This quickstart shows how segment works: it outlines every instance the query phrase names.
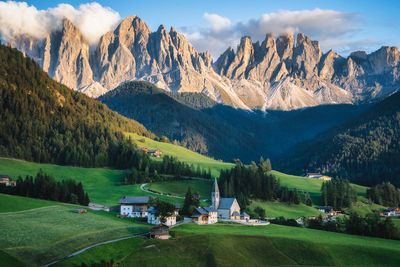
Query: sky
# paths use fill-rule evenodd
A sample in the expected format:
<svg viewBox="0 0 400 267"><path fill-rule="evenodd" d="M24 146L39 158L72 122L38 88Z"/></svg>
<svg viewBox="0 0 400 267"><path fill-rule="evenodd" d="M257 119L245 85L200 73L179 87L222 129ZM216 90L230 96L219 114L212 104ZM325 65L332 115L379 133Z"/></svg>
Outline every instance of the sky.
<svg viewBox="0 0 400 267"><path fill-rule="evenodd" d="M149 0L143 1L99 0L95 2L50 0L52 1L33 0L24 2L0 1L0 35L3 40L10 40L19 34L29 33L37 37L41 37L60 26L61 18L65 16L71 19L81 30L91 45L95 45L102 34L109 30L113 30L123 18L132 15L136 15L143 19L154 32L162 24L169 28L173 26L186 36L199 52L209 51L215 59L230 46L236 47L242 36L247 35L251 37L254 42L265 38L265 34L270 32L277 36L283 33L295 33L303 32L314 40L319 40L324 53L331 49L346 57L351 51L360 50L371 52L384 45L395 46L400 46L400 0L381 1L303 0L291 0L271 1L267 0L227 1L220 0L184 1L161 1Z"/></svg>

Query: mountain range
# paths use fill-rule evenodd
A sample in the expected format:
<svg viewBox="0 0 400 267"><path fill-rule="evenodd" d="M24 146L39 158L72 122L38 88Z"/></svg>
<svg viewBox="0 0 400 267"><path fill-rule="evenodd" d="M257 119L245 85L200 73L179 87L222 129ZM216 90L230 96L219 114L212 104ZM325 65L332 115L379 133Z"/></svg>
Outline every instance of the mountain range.
<svg viewBox="0 0 400 267"><path fill-rule="evenodd" d="M65 18L61 29L51 32L45 39L37 39L26 35L15 38L8 43L33 58L54 79L72 88L83 92L92 97L97 97L128 81L137 80L148 81L165 90L173 93L192 92L204 93L216 102L242 109L270 109L289 110L326 104L346 103L351 104L368 102L383 98L400 89L400 54L397 47L383 47L371 54L361 51L352 52L348 57L343 57L331 50L323 54L318 42L301 33L297 34L297 38L292 34L285 34L276 38L268 33L262 42L253 42L250 37L242 37L236 50L230 47L215 61L208 52L199 53L186 38L173 27L169 31L162 25L153 33L146 23L137 16L131 16L124 19L114 31L108 32L101 37L97 45L91 49L81 32L72 22Z"/></svg>

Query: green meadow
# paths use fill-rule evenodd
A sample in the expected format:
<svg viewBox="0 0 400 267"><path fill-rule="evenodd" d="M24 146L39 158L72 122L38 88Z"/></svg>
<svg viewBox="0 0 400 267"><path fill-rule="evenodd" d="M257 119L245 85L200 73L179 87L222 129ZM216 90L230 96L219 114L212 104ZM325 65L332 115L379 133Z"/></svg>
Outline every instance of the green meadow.
<svg viewBox="0 0 400 267"><path fill-rule="evenodd" d="M123 195L130 196L156 196L172 203L182 203L183 199L157 195L145 192L140 189L140 185L120 185L125 172L103 168L84 168L68 166L63 166L48 164L35 163L12 159L0 158L0 174L8 174L14 181L19 176L25 177L27 175L31 175L35 176L40 170L55 177L57 180L68 179L74 179L79 182L82 182L84 189L88 192L91 202L112 206L117 205L119 200Z"/></svg>
<svg viewBox="0 0 400 267"><path fill-rule="evenodd" d="M104 259L108 260L112 258L117 266L235 266L239 264L243 266L391 266L397 266L400 259L400 242L398 241L333 233L309 229L274 225L263 226L221 225L210 225L200 226L193 224L187 224L171 229L172 240L152 240L140 238L136 240L117 242L87 251L76 257L59 264L56 266L79 266L84 261L88 264Z"/></svg>
<svg viewBox="0 0 400 267"><path fill-rule="evenodd" d="M303 204L296 205L294 204L290 205L285 203L275 202L268 202L256 200L252 200L249 208L253 210L256 206L265 209L267 218L274 218L282 216L286 218L296 219L302 217L317 216L324 213L322 213L313 207L310 207Z"/></svg>
<svg viewBox="0 0 400 267"><path fill-rule="evenodd" d="M195 167L200 166L200 168L207 170L210 169L213 177L218 177L221 170L231 168L234 166L232 163L227 163L213 159L192 151L184 147L168 143L158 142L148 138L134 134L130 133L126 135L131 138L140 147L146 147L150 149L158 149L162 151L163 155L167 155L171 156L176 157L180 160L185 162L189 164L193 164Z"/></svg>
<svg viewBox="0 0 400 267"><path fill-rule="evenodd" d="M198 192L201 199L210 199L211 195L211 191L213 180L205 180L189 179L187 180L183 180L167 182L162 182L150 183L145 186L145 188L158 192L167 194L167 193L178 196L184 197L187 191L188 187L190 187L192 192Z"/></svg>
<svg viewBox="0 0 400 267"><path fill-rule="evenodd" d="M100 242L141 233L147 232L149 226L134 223L126 219L122 219L110 218L109 215L103 216L98 212L94 212L90 211L84 214L78 214L73 212L76 206L60 204L54 201L52 206L47 203L39 202L35 199L24 198L16 196L11 196L8 201L16 200L16 202L21 204L21 207L14 206L14 210L19 210L12 212L5 210L0 210L0 249L12 257L22 260L30 265L42 265L64 257L78 250ZM36 207L30 206L26 209L24 202L29 204L29 202L35 203ZM0 194L2 201L4 196Z"/></svg>

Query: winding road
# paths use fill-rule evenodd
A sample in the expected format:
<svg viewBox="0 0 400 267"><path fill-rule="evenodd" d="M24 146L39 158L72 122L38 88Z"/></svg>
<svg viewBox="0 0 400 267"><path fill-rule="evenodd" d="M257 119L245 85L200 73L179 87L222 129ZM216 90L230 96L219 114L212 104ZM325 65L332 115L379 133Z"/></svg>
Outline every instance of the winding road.
<svg viewBox="0 0 400 267"><path fill-rule="evenodd" d="M177 198L184 199L184 197L168 194L165 194L153 192L148 190L144 188L147 184L148 183L143 183L145 184L141 184L140 189L145 192L152 194L154 194L164 196Z"/></svg>
<svg viewBox="0 0 400 267"><path fill-rule="evenodd" d="M133 238L146 235L149 233L147 232L145 233L144 233L132 236L106 241L99 243L95 244L80 250L65 257L59 260L57 260L48 264L44 265L43 266L43 267L47 267L66 260L70 258L78 255L86 251L95 247L119 241Z"/></svg>

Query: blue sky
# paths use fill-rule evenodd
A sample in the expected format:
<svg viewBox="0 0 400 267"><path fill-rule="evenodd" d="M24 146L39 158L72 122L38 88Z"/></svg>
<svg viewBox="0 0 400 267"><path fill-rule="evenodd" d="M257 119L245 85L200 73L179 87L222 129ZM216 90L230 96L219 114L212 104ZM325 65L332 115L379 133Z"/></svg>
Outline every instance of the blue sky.
<svg viewBox="0 0 400 267"><path fill-rule="evenodd" d="M160 24L164 24L167 28L173 26L185 34L199 51L210 50L215 57L230 45L235 47L241 35L249 35L255 40L263 39L264 31L272 31L277 35L281 31L291 30L295 33L304 32L312 38L320 41L324 52L331 48L346 56L350 51L362 49L370 52L383 45L400 46L400 1L328 1L296 0L280 1L215 1L156 1L152 0L140 1L100 0L96 2L117 12L121 18L134 14L142 18L154 32ZM26 1L29 6L33 5L39 10L45 10L67 2L62 0L42 1L36 0L34 1ZM74 7L78 9L81 4L91 2L77 1L67 1ZM286 28L282 26L287 24Z"/></svg>

